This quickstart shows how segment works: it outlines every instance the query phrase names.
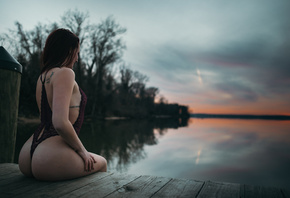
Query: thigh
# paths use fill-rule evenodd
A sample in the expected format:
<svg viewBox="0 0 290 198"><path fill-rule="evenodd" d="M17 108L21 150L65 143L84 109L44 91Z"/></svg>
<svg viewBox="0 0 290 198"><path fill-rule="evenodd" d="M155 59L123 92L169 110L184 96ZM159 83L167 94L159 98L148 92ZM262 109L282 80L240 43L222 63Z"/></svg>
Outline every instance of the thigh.
<svg viewBox="0 0 290 198"><path fill-rule="evenodd" d="M71 179L87 175L101 170L102 168L101 163L98 164L98 160L101 162L103 157L93 154L96 159L97 163L95 163L94 170L89 172L85 171L84 167L84 163L81 157L70 147L66 144L60 136L55 136L50 138L49 138L44 141L40 144L38 146L35 151L33 155L32 162L32 171L35 178L41 180L53 181Z"/></svg>
<svg viewBox="0 0 290 198"><path fill-rule="evenodd" d="M20 171L25 175L30 177L32 176L31 165L31 158L30 153L32 141L32 137L34 136L31 136L25 143L22 148L19 154L18 162Z"/></svg>
<svg viewBox="0 0 290 198"><path fill-rule="evenodd" d="M95 158L96 162L94 165L94 171L106 172L107 170L107 162L105 158L101 156L94 153L91 153L90 151L91 156L92 154L94 158Z"/></svg>

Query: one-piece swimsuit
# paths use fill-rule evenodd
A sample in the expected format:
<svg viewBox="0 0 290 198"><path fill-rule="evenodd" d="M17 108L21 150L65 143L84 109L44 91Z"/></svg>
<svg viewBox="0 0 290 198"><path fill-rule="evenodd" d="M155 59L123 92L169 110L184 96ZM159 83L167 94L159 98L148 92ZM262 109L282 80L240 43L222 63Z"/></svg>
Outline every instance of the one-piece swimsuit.
<svg viewBox="0 0 290 198"><path fill-rule="evenodd" d="M55 129L52 122L52 111L49 105L47 98L47 94L45 88L45 76L43 81L42 79L42 75L41 74L40 79L42 83L41 104L41 110L40 114L41 118L41 122L40 124L34 133L31 148L30 154L32 159L32 157L34 152L37 146L42 142L48 138L51 137L59 135L57 131ZM79 135L81 127L83 123L84 117L84 112L87 101L87 98L85 94L81 88L79 88L80 94L81 94L81 98L79 110L79 114L77 119L73 125L73 129L74 128L76 133ZM41 135L41 133L43 129L43 133Z"/></svg>

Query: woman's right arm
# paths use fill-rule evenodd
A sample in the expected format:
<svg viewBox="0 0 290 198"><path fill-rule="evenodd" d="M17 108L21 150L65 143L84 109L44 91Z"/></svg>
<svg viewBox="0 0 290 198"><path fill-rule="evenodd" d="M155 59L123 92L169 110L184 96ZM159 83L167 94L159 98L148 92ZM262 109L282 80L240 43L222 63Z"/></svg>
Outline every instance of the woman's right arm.
<svg viewBox="0 0 290 198"><path fill-rule="evenodd" d="M52 105L52 121L53 125L56 130L69 146L73 148L82 158L84 161L86 171L90 171L93 167L93 163L96 163L95 159L86 150L76 133L71 122L69 120L69 107L72 94L75 83L75 75L72 69L66 68L61 68L55 75L55 77L51 80L53 92Z"/></svg>

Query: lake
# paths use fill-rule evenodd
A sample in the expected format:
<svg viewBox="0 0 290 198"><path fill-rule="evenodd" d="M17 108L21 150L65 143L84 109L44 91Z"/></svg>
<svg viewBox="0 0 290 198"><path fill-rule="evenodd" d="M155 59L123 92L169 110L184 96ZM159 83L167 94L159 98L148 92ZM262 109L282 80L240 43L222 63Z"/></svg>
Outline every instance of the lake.
<svg viewBox="0 0 290 198"><path fill-rule="evenodd" d="M228 182L257 185L280 187L290 190L290 121L264 120L229 119L204 119L190 118L189 120L173 119L167 119L144 120L114 120L91 122L86 122L83 126L80 137L87 150L100 154L106 158L108 162L108 171L136 174L162 176L174 178L186 178L198 180L207 180ZM17 163L18 155L22 145L35 129L38 124L29 124L19 123L16 146L15 162Z"/></svg>

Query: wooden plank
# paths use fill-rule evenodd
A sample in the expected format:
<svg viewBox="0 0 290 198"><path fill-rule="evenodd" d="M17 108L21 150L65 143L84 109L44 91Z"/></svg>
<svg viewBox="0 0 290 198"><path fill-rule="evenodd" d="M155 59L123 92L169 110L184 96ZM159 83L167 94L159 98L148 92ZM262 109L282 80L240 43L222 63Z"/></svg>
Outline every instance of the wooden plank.
<svg viewBox="0 0 290 198"><path fill-rule="evenodd" d="M16 197L20 196L21 197L25 197L25 195L24 193L33 189L37 189L42 188L45 186L51 185L53 183L49 182L38 182L34 179L32 178L28 178L23 176L21 180L6 186L4 188L2 191L8 197Z"/></svg>
<svg viewBox="0 0 290 198"><path fill-rule="evenodd" d="M0 164L0 170L2 174L4 171L8 173L7 174L3 174L1 175L0 184L0 194L4 194L8 197L17 195L17 193L21 193L24 192L20 190L22 190L26 187L27 189L25 190L30 190L31 188L31 184L34 184L35 187L35 180L32 178L28 178L26 177L21 173L17 164L10 164L6 163L8 164Z"/></svg>
<svg viewBox="0 0 290 198"><path fill-rule="evenodd" d="M24 194L16 196L14 197L59 197L68 193L74 190L82 187L90 183L108 176L113 173L97 173L76 179L69 180L56 182L51 182L51 184L49 185L44 185L37 188L32 187L34 186L32 183L30 191ZM40 182L36 180L35 180L35 182Z"/></svg>
<svg viewBox="0 0 290 198"><path fill-rule="evenodd" d="M24 175L18 170L14 170L16 171L11 172L13 171L8 171L7 173L3 173L0 177L0 181L2 181L10 178L15 176Z"/></svg>
<svg viewBox="0 0 290 198"><path fill-rule="evenodd" d="M18 165L19 164L11 163L0 163L0 171L1 173L2 169L14 169L18 168L19 170Z"/></svg>
<svg viewBox="0 0 290 198"><path fill-rule="evenodd" d="M201 190L197 197L198 198L212 198L210 197L219 198L219 197L226 198L235 198L235 197L239 198L240 196L240 184L229 183L225 183L217 182L207 181Z"/></svg>
<svg viewBox="0 0 290 198"><path fill-rule="evenodd" d="M0 178L3 178L1 177L11 173L18 172L20 171L19 168L17 164L9 163L1 163L0 166Z"/></svg>
<svg viewBox="0 0 290 198"><path fill-rule="evenodd" d="M14 183L18 181L22 181L25 177L26 178L22 173L18 172L13 172L15 173L11 173L3 176L3 177L1 176L2 179L0 181L0 186L4 188L7 185L11 185L9 184Z"/></svg>
<svg viewBox="0 0 290 198"><path fill-rule="evenodd" d="M109 197L136 197L140 198L145 197L150 197L154 195L156 193L172 179L169 178L159 177L145 176L141 176L132 182L124 186L108 196Z"/></svg>
<svg viewBox="0 0 290 198"><path fill-rule="evenodd" d="M173 179L161 177L149 176L142 176L113 173L97 173L81 178L71 180L56 182L43 182L30 178L25 177L20 171L17 164L4 164L0 164L0 196L5 197L89 197L151 197L155 198L160 197L221 197L225 197L257 198L261 197L265 198L269 197L286 198L290 198L290 190L269 187L255 186L216 182L209 181L205 182L192 180L180 179Z"/></svg>
<svg viewBox="0 0 290 198"><path fill-rule="evenodd" d="M38 189L45 188L50 185L53 185L53 182L50 182L38 181L33 178L29 178L22 176L23 179L13 183L5 187L5 190L7 193L8 191L11 196L15 197L19 196L23 197L23 194L34 189Z"/></svg>
<svg viewBox="0 0 290 198"><path fill-rule="evenodd" d="M169 182L161 189L155 194L154 193L153 198L162 197L185 197L183 198L192 197L196 197L200 191L204 183L205 182L192 180L180 179L173 179Z"/></svg>
<svg viewBox="0 0 290 198"><path fill-rule="evenodd" d="M280 189L271 187L254 186L250 185L244 185L243 184L244 188L241 198L283 198L283 195Z"/></svg>
<svg viewBox="0 0 290 198"><path fill-rule="evenodd" d="M141 176L122 174L113 174L109 176L100 180L98 180L80 188L74 190L69 193L65 194L62 198L83 197L104 197L112 193L118 189L140 177Z"/></svg>
<svg viewBox="0 0 290 198"><path fill-rule="evenodd" d="M258 186L242 185L241 186L241 198L258 198L260 193L260 187Z"/></svg>
<svg viewBox="0 0 290 198"><path fill-rule="evenodd" d="M261 187L261 197L266 198L283 198L283 196L281 190L277 188L271 187Z"/></svg>

